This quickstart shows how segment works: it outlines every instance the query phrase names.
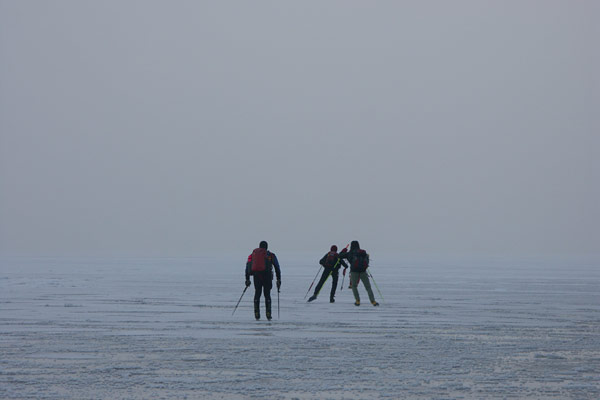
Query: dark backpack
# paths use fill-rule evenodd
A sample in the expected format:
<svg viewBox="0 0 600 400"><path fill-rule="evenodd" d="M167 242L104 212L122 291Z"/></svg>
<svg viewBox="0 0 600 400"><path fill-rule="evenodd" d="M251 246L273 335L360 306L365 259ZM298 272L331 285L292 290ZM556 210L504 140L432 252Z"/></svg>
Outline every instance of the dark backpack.
<svg viewBox="0 0 600 400"><path fill-rule="evenodd" d="M324 258L324 261L322 265L327 268L331 268L335 266L338 258L336 253L332 251L326 254Z"/></svg>
<svg viewBox="0 0 600 400"><path fill-rule="evenodd" d="M352 266L352 270L359 272L365 272L366 270L369 266L369 257L365 250L361 249L359 249L353 261Z"/></svg>
<svg viewBox="0 0 600 400"><path fill-rule="evenodd" d="M257 248L252 252L251 271L254 272L262 272L266 270L270 266L270 262L268 256L267 250L263 248Z"/></svg>

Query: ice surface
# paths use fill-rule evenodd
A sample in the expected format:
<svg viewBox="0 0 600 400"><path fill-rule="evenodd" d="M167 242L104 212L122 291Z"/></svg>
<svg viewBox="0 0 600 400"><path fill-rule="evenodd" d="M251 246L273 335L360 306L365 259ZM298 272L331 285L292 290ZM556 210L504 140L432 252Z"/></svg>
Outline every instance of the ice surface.
<svg viewBox="0 0 600 400"><path fill-rule="evenodd" d="M329 280L317 300L308 304L303 298L318 268L320 254L296 255L278 254L282 266L281 317L277 319L277 292L273 291L275 319L271 322L253 320L252 291L248 290L234 316L230 315L243 289L245 255L170 259L96 259L0 258L0 398L73 399L123 398L288 399L363 399L367 398L464 399L481 398L600 399L600 270L597 258L580 259L418 258L373 258L372 272L384 297L379 308L370 306L363 286L359 288L364 305L355 308L347 277L335 304L328 303Z"/></svg>

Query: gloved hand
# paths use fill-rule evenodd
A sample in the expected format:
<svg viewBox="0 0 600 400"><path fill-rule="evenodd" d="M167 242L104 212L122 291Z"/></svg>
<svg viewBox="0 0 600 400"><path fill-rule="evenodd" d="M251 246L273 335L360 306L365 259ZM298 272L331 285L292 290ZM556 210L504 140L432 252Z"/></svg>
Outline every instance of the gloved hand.
<svg viewBox="0 0 600 400"><path fill-rule="evenodd" d="M281 280L277 280L276 285L277 285L277 289L279 290L281 286Z"/></svg>
<svg viewBox="0 0 600 400"><path fill-rule="evenodd" d="M251 285L251 282L248 278L245 282L245 286L248 287Z"/></svg>
<svg viewBox="0 0 600 400"><path fill-rule="evenodd" d="M341 253L346 253L348 251L347 248L343 248L345 249L342 249Z"/></svg>

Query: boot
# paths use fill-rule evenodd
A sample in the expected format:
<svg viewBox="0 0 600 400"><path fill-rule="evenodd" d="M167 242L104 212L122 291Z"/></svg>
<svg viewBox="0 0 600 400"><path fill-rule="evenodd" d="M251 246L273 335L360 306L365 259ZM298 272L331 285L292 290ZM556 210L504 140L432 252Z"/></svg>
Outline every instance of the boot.
<svg viewBox="0 0 600 400"><path fill-rule="evenodd" d="M360 306L360 300L356 300L354 304L356 306Z"/></svg>
<svg viewBox="0 0 600 400"><path fill-rule="evenodd" d="M379 306L379 303L375 301L373 301L372 304L374 306Z"/></svg>
<svg viewBox="0 0 600 400"><path fill-rule="evenodd" d="M316 295L312 295L308 300L308 302L312 302L312 301L316 300L317 296Z"/></svg>
<svg viewBox="0 0 600 400"><path fill-rule="evenodd" d="M330 303L334 303L335 301L334 297L330 297Z"/></svg>
<svg viewBox="0 0 600 400"><path fill-rule="evenodd" d="M259 301L255 301L254 304L254 312L255 318L256 320L260 320L260 314Z"/></svg>
<svg viewBox="0 0 600 400"><path fill-rule="evenodd" d="M270 300L266 300L265 302L266 310L266 316L269 321L272 319L271 312L271 302Z"/></svg>

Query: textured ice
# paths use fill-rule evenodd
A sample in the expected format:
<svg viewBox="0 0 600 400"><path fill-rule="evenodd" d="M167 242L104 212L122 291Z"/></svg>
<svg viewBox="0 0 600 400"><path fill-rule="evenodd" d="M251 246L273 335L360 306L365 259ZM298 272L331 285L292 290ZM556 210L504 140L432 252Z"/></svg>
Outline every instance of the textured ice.
<svg viewBox="0 0 600 400"><path fill-rule="evenodd" d="M2 258L0 266L0 399L194 398L217 399L363 399L367 398L462 399L496 398L501 399L600 399L600 271L598 259L537 259L459 258L449 259L419 258L394 260L374 257L371 270L384 296L380 308L371 307L361 285L362 306L355 308L347 280L334 305L328 302L329 281L316 301L308 304L303 298L317 270L318 255L279 255L284 281L280 298L281 316L277 319L277 292L273 292L275 319L271 322L253 320L250 289L233 317L231 312L243 289L244 255L208 258L146 259L98 259Z"/></svg>

